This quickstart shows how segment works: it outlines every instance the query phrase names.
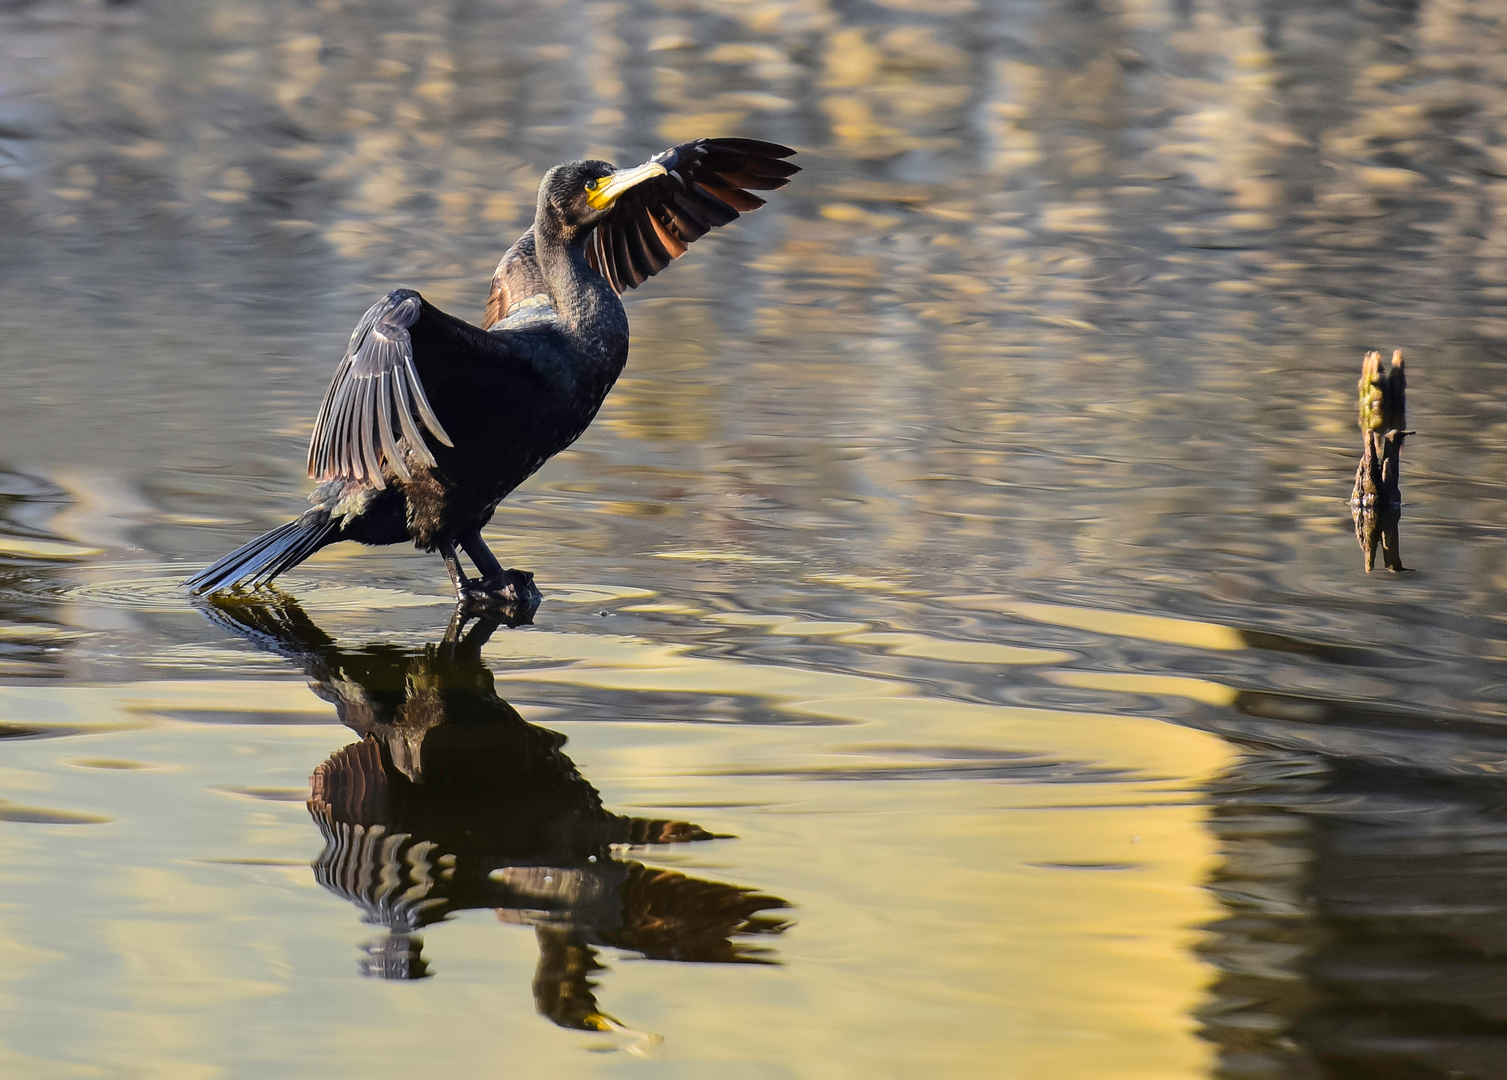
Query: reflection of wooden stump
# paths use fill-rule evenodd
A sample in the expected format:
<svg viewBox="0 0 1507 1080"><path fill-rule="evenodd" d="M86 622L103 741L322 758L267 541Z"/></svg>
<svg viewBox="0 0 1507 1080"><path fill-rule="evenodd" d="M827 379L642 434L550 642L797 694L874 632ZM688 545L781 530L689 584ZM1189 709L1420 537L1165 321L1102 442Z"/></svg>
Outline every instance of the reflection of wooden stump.
<svg viewBox="0 0 1507 1080"><path fill-rule="evenodd" d="M1357 538L1364 553L1367 573L1373 569L1376 546L1380 543L1386 569L1403 572L1398 535L1401 512L1400 477L1400 455L1406 432L1406 381L1401 350L1395 350L1389 368L1383 372L1381 353L1373 350L1365 355L1359 386L1359 422L1363 438L1363 453L1357 468L1351 503Z"/></svg>
<svg viewBox="0 0 1507 1080"><path fill-rule="evenodd" d="M1374 569L1376 549L1380 543L1385 568L1394 572L1408 570L1401 563L1399 533L1400 507L1394 505L1381 507L1367 506L1352 501L1352 515L1355 525L1356 535L1365 557L1365 568L1368 573Z"/></svg>

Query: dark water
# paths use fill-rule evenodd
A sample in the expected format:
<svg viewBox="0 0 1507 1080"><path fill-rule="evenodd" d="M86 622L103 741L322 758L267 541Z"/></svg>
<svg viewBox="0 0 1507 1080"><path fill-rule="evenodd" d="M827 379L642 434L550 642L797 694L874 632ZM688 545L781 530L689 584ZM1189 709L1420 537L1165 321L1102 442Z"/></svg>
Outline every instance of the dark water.
<svg viewBox="0 0 1507 1080"><path fill-rule="evenodd" d="M0 736L0 1064L23 1076L509 1075L1507 1078L1507 498L1507 14L1496 4L722 0L526 4L0 3ZM452 627L440 561L411 551L328 550L260 603L201 612L175 586L187 573L301 507L303 449L318 399L359 312L397 284L477 318L496 257L531 218L535 182L551 163L590 154L629 164L675 141L715 133L774 139L800 149L798 181L629 297L630 365L588 435L507 500L488 533L504 563L533 570L547 598L530 628ZM1410 375L1400 574L1364 573L1346 504L1356 456L1355 381L1365 348L1404 348Z"/></svg>

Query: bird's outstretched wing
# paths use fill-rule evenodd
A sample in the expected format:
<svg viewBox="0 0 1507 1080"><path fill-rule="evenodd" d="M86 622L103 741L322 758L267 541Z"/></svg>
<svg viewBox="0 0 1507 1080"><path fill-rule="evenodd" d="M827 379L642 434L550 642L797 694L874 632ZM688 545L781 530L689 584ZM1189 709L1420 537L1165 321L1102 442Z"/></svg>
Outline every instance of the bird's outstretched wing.
<svg viewBox="0 0 1507 1080"><path fill-rule="evenodd" d="M711 230L763 205L765 201L749 191L783 188L800 168L784 160L796 151L778 144L739 138L698 139L663 151L649 160L665 167L666 174L637 185L618 199L609 215L596 226L586 244L587 260L618 292L637 287L686 251L687 246Z"/></svg>
<svg viewBox="0 0 1507 1080"><path fill-rule="evenodd" d="M358 324L318 413L309 447L308 466L310 476L323 480L342 478L363 481L380 489L386 487L382 469L383 460L405 481L412 477L396 442L403 437L417 460L430 467L436 463L419 430L420 422L441 444L454 445L431 407L416 368L410 330L425 312L420 294L400 288L369 308Z"/></svg>

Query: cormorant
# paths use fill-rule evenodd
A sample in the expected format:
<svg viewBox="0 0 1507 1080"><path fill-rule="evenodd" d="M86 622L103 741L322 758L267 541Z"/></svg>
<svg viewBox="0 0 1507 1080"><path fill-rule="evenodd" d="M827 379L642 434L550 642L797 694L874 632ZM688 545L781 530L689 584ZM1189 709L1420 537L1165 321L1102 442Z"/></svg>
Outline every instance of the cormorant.
<svg viewBox="0 0 1507 1080"><path fill-rule="evenodd" d="M503 256L495 275L481 328L432 307L417 291L399 288L371 307L359 321L317 416L308 452L309 474L321 482L309 499L313 508L222 558L183 583L198 594L267 582L329 544L347 539L378 546L406 541L442 555L460 602L514 603L533 591L531 575L503 570L480 535L502 498L585 430L626 362L630 332L619 294L659 272L706 232L764 204L749 191L782 188L800 168L784 160L796 152L778 144L738 138L698 139L664 151L636 168L620 170L598 159L554 166L540 182L534 223ZM457 544L475 565L480 580L468 579L457 557Z"/></svg>

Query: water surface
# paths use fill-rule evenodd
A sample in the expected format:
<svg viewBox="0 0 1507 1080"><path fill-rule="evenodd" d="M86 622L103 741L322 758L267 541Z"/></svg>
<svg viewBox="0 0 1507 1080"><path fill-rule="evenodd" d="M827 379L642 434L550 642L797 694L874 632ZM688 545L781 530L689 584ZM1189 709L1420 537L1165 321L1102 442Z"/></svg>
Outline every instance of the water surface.
<svg viewBox="0 0 1507 1080"><path fill-rule="evenodd" d="M0 972L0 1060L16 1076L347 1076L435 1071L585 1076L1492 1077L1507 1075L1506 501L1507 25L1492 4L723 2L376 5L61 3L0 4ZM201 611L175 584L207 561L298 511L312 413L359 312L398 284L478 317L492 265L532 215L534 184L549 164L589 153L625 163L701 134L749 135L798 147L798 180L630 297L631 362L590 432L506 501L487 534L504 563L533 570L546 597L532 626L454 629L439 559L410 551L331 549L285 577L262 602ZM1365 348L1405 348L1411 376L1401 549L1410 574L1364 573L1346 505L1357 450L1354 380Z"/></svg>

